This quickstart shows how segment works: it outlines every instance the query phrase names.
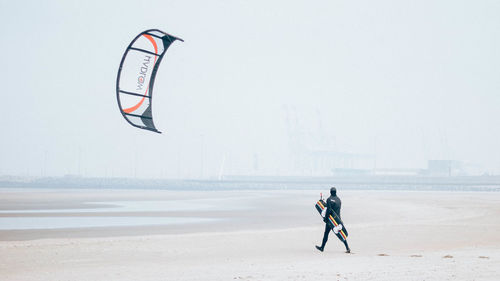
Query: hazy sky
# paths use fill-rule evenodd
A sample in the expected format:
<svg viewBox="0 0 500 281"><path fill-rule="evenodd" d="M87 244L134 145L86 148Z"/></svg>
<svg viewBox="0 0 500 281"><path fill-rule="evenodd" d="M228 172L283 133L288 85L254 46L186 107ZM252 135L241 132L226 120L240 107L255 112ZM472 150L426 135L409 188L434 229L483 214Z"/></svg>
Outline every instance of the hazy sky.
<svg viewBox="0 0 500 281"><path fill-rule="evenodd" d="M223 174L293 174L291 163L297 153L324 150L346 153L373 155L377 168L425 168L429 159L458 159L492 173L500 173L500 1L485 1L338 1L12 1L0 0L0 51L3 110L0 146L0 175L53 175L78 174L89 176L121 176L186 178L211 177ZM157 28L184 39L170 47L159 69L154 87L153 116L161 135L131 127L122 117L117 107L115 90L117 69L125 48L138 33L149 28Z"/></svg>

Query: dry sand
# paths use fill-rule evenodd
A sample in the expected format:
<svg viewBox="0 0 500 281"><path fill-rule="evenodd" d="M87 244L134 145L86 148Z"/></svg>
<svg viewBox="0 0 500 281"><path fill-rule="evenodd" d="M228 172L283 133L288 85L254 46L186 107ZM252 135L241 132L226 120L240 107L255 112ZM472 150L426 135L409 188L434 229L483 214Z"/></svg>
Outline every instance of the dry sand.
<svg viewBox="0 0 500 281"><path fill-rule="evenodd" d="M69 191L2 190L0 194L0 209L53 209L86 206L85 202L131 200L168 200L188 198L201 198L216 205L222 202L243 206L239 210L175 211L141 213L140 216L196 216L222 219L209 224L74 229L30 230L0 230L0 280L317 280L321 278L325 280L500 280L500 193L462 192L397 192L349 191L339 192L343 202L342 217L349 231L349 241L353 254L345 254L339 240L332 234L323 254L313 247L321 241L324 226L314 207L319 191L281 191L183 192L161 191L101 191L91 190ZM105 216L110 214L96 212L89 214L64 213L59 215ZM0 216L50 216L44 213L28 214L4 214ZM140 214L130 213L120 215L132 216Z"/></svg>

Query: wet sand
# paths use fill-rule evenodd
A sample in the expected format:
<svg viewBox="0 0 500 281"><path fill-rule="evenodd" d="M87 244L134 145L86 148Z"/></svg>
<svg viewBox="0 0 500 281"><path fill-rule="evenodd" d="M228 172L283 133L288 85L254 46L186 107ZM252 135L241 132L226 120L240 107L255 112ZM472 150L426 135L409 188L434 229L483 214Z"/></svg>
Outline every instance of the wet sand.
<svg viewBox="0 0 500 281"><path fill-rule="evenodd" d="M474 192L422 192L338 191L343 202L342 217L349 231L349 243L354 253L345 255L342 243L332 234L323 254L313 248L321 241L324 224L314 208L320 191L251 191L207 192L96 190L64 191L58 190L0 190L0 210L34 210L88 208L87 202L180 200L191 199L213 207L206 210L197 209L180 211L140 212L118 213L119 216L191 217L214 218L218 220L209 223L155 226L140 226L29 230L0 230L0 275L2 280L314 280L320 278L331 280L500 280L500 193ZM0 213L0 217L55 216L46 212L31 213ZM109 216L110 212L77 213L64 211L57 216ZM234 204L234 209L219 208L218 204Z"/></svg>

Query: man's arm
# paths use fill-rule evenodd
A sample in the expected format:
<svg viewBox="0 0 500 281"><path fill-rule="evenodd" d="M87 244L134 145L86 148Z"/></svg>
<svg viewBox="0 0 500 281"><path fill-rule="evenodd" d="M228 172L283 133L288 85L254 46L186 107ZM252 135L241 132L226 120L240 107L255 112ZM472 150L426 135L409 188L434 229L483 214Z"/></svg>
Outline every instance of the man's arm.
<svg viewBox="0 0 500 281"><path fill-rule="evenodd" d="M331 207L331 200L328 198L327 198L324 211L325 213L324 217L323 218L324 222L326 223L328 220L329 216L331 213L332 208Z"/></svg>
<svg viewBox="0 0 500 281"><path fill-rule="evenodd" d="M333 212L336 202L333 200L329 198L327 201L327 206L326 213L328 217L330 215L333 214Z"/></svg>

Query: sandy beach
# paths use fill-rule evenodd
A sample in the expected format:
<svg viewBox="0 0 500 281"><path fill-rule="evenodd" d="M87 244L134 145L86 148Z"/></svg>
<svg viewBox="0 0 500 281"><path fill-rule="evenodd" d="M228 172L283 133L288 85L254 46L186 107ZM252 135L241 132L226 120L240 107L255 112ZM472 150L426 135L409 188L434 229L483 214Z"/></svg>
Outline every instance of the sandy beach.
<svg viewBox="0 0 500 281"><path fill-rule="evenodd" d="M342 217L349 231L349 242L353 253L345 255L342 243L332 234L323 254L313 247L321 242L324 225L313 206L321 191L246 191L202 192L115 190L41 190L5 189L0 191L0 238L0 280L316 280L320 278L328 280L500 280L500 193L476 192L338 191L343 202ZM11 218L51 219L55 217L76 220L80 217L96 220L100 217L127 218L154 218L161 222L171 217L206 219L199 222L179 224L133 225L65 228L60 226L35 229L23 229L18 225L9 229ZM141 202L142 208L116 207L113 202L133 202Z"/></svg>

